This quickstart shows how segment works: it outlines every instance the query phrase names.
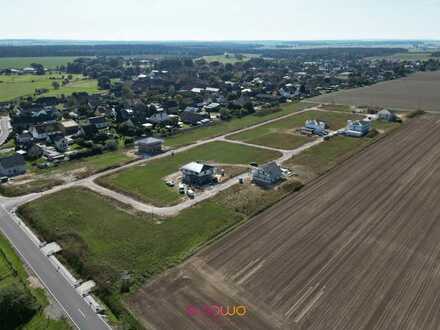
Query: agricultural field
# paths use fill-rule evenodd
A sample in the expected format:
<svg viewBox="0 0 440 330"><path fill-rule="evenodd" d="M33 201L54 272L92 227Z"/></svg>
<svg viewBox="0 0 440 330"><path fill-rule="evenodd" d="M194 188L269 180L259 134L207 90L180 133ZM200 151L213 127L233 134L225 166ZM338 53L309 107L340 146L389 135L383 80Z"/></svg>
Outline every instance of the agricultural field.
<svg viewBox="0 0 440 330"><path fill-rule="evenodd" d="M170 156L153 160L145 164L129 168L119 172L114 173L104 177L98 178L97 182L106 187L123 193L145 202L150 203L156 206L165 206L178 204L182 198L175 189L168 187L165 183L164 177L172 174L178 172L180 167L192 161L209 161L207 162L229 165L247 165L252 162L264 163L282 156L278 152L229 143L216 141L201 145L180 153Z"/></svg>
<svg viewBox="0 0 440 330"><path fill-rule="evenodd" d="M440 112L440 93L438 93L440 86L440 71L434 72L421 72L413 74L405 78L385 82L366 87L341 91L312 98L308 101L320 103L331 103L362 106L374 106L405 111L422 110L429 111Z"/></svg>
<svg viewBox="0 0 440 330"><path fill-rule="evenodd" d="M251 54L236 54L238 55L233 54L230 54L226 55L219 55L205 56L201 58L205 60L209 63L215 62L219 62L225 64L234 64L247 61L254 57L259 57L259 55Z"/></svg>
<svg viewBox="0 0 440 330"><path fill-rule="evenodd" d="M371 328L421 329L436 328L439 322L440 308L436 302L440 293L437 261L440 256L440 226L438 206L440 178L440 122L434 117L412 119L400 129L369 147L297 193L292 194L192 257L188 261L148 283L127 300L131 309L146 328L162 327L166 328L217 329L231 328L252 329L306 328L310 329ZM211 317L202 312L188 315L188 306L193 306L192 311L214 303L226 306L246 306L248 312L242 317Z"/></svg>
<svg viewBox="0 0 440 330"><path fill-rule="evenodd" d="M399 53L387 56L377 57L372 57L368 59L375 60L384 60L393 61L391 60L400 61L426 61L433 58L432 53L428 52L408 52L404 53Z"/></svg>
<svg viewBox="0 0 440 330"><path fill-rule="evenodd" d="M40 95L45 96L69 95L75 92L86 92L91 94L102 93L103 91L98 89L97 82L96 80L88 79L80 75L73 75L73 79L67 84L63 86L62 83L62 76L66 77L68 75L54 74L48 74L46 75L0 75L0 102L12 100L19 97L28 96L34 96L36 89L48 89L48 92ZM55 89L51 84L56 80L60 85L60 89Z"/></svg>
<svg viewBox="0 0 440 330"><path fill-rule="evenodd" d="M0 233L0 293L1 299L4 299L6 294L10 290L15 293L14 298L22 305L32 306L33 313L29 315L25 315L25 308L21 307L15 306L14 310L20 309L20 315L23 319L19 320L17 315L13 315L18 312L12 311L0 310L0 318L2 321L2 328L7 329L11 329L18 325L20 329L33 330L66 330L71 329L70 325L63 319L49 319L45 314L44 309L49 305L49 301L43 288L30 287L29 277L19 258L7 240ZM4 300L1 300L3 308Z"/></svg>
<svg viewBox="0 0 440 330"><path fill-rule="evenodd" d="M25 67L29 67L33 63L41 64L46 68L53 70L62 65L67 65L67 63L72 62L77 57L0 57L0 70L9 68L20 69Z"/></svg>
<svg viewBox="0 0 440 330"><path fill-rule="evenodd" d="M176 148L185 145L191 144L197 141L207 139L229 133L254 125L273 119L279 118L310 107L310 104L299 102L295 103L283 104L280 111L269 113L263 115L257 114L250 115L240 118L231 119L230 121L218 123L212 126L202 127L174 135L165 139L165 145L169 147Z"/></svg>
<svg viewBox="0 0 440 330"><path fill-rule="evenodd" d="M283 149L295 149L306 143L314 140L314 138L301 135L295 131L304 125L306 120L313 119L321 120L326 122L331 130L335 130L346 126L347 120L352 119L361 118L360 116L342 113L317 111L309 111L277 121L249 130L229 136L228 139L243 141L247 143Z"/></svg>

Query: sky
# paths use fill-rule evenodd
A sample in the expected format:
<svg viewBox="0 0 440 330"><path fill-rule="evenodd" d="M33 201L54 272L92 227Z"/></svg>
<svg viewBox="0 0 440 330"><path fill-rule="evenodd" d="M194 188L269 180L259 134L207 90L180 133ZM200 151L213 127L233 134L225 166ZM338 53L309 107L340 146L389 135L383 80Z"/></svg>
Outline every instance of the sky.
<svg viewBox="0 0 440 330"><path fill-rule="evenodd" d="M23 38L94 40L156 41L163 40L321 40L362 39L440 39L440 0L252 0L61 0L0 0L0 39Z"/></svg>

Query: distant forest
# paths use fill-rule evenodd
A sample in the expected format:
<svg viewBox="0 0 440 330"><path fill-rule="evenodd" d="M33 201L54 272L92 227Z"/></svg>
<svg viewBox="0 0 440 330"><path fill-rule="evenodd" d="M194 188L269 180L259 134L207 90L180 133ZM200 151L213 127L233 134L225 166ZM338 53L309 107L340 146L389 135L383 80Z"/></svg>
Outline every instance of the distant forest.
<svg viewBox="0 0 440 330"><path fill-rule="evenodd" d="M265 57L278 58L305 58L311 60L315 59L336 58L349 58L391 55L397 53L407 52L407 49L402 48L378 47L335 47L302 49L276 48L267 48L260 44L244 43L212 42L182 42L180 43L136 44L106 44L84 45L42 45L20 46L0 46L0 57L33 57L56 56L124 56L147 55L164 55L197 57L209 55L218 55L226 53L238 53L259 54Z"/></svg>

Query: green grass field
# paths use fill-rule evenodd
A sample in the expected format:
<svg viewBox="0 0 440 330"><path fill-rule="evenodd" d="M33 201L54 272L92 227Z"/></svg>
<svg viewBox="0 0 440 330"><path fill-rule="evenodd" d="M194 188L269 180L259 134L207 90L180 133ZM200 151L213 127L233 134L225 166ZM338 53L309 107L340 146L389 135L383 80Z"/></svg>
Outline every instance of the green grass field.
<svg viewBox="0 0 440 330"><path fill-rule="evenodd" d="M60 66L68 63L73 61L76 57L2 57L0 60L0 69L13 68L17 69L21 69L25 67L29 67L33 63L40 64L49 69L55 69Z"/></svg>
<svg viewBox="0 0 440 330"><path fill-rule="evenodd" d="M322 174L350 156L358 152L370 144L374 142L384 134L370 138L369 137L357 138L338 136L332 138L328 141L324 142L313 147L283 163L286 167L293 168L296 166L302 166L312 173L312 177ZM383 133L387 133L401 126L397 123L386 123L375 121L373 124L373 128L380 129Z"/></svg>
<svg viewBox="0 0 440 330"><path fill-rule="evenodd" d="M295 129L302 127L305 123L306 120L313 119L321 120L326 122L332 130L338 129L346 126L347 119L360 118L355 115L340 113L317 111L310 111L298 114L284 119L233 135L227 138L234 140L238 140L253 144L284 149L294 149L314 139L312 138L300 135L295 133Z"/></svg>
<svg viewBox="0 0 440 330"><path fill-rule="evenodd" d="M119 319L131 320L121 301L124 296L121 292L121 274L127 270L132 277L132 292L147 280L169 268L177 265L197 251L205 244L272 204L287 194L300 188L299 183L288 182L275 191L268 191L249 184L237 185L221 193L215 198L201 203L183 211L177 216L165 219L159 219L151 215L136 213L126 207L84 188L73 188L43 197L19 208L18 212L27 223L47 241L56 241L63 247L62 258L71 268L83 278L91 278L98 283L98 295L113 311Z"/></svg>
<svg viewBox="0 0 440 330"><path fill-rule="evenodd" d="M207 144L195 147L187 151L171 156L154 160L144 165L130 168L98 179L98 183L111 189L125 193L145 202L158 206L164 206L177 204L181 198L176 190L167 186L162 178L178 171L180 167L191 161L209 161L226 164L248 164L252 162L263 163L281 156L278 152L224 142L212 142Z"/></svg>
<svg viewBox="0 0 440 330"><path fill-rule="evenodd" d="M210 138L233 132L250 126L296 112L310 107L312 105L305 103L298 102L296 103L283 104L280 111L279 111L264 115L259 115L255 114L239 118L235 118L226 122L222 122L212 126L198 128L169 137L165 139L165 144L166 146L175 148L181 146L190 144L200 140L204 140Z"/></svg>
<svg viewBox="0 0 440 330"><path fill-rule="evenodd" d="M97 82L96 80L87 79L79 75L73 75L72 81L66 85L61 87L57 90L53 89L52 82L57 81L61 84L62 78L61 80L62 75L58 74L47 74L42 76L34 75L14 75L8 76L4 75L0 75L0 101L7 101L24 96L34 96L35 90L45 88L49 90L47 93L42 94L42 96L57 96L62 94L69 95L75 92L86 92L92 94L97 93L101 93L104 91L98 89ZM56 79L49 79L52 77Z"/></svg>
<svg viewBox="0 0 440 330"><path fill-rule="evenodd" d="M19 259L9 242L0 233L0 290L12 286L17 286L22 288L34 296L41 308L27 324L23 325L23 329L28 330L64 330L71 329L68 323L64 320L52 320L47 318L44 314L43 309L49 304L45 292L41 289L32 289L28 287L28 275ZM7 329L7 325L3 324L1 325Z"/></svg>

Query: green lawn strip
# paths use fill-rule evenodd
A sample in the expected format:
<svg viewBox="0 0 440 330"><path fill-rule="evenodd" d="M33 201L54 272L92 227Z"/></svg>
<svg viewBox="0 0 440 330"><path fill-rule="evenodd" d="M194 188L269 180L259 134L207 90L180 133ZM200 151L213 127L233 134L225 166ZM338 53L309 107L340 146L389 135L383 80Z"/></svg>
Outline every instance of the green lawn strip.
<svg viewBox="0 0 440 330"><path fill-rule="evenodd" d="M0 69L5 69L10 68L21 69L25 67L30 67L32 63L40 64L49 69L55 69L62 65L67 65L67 63L72 62L77 57L65 57L61 56L59 57L6 57L0 58Z"/></svg>
<svg viewBox="0 0 440 330"><path fill-rule="evenodd" d="M40 288L33 289L28 286L28 275L20 259L10 244L3 235L0 234L0 271L1 275L5 275L5 270L9 268L9 273L6 277L0 276L0 289L8 289L13 287L17 287L32 295L35 302L38 306L37 312L35 314L26 324L22 325L23 329L33 330L58 329L62 330L67 329L71 329L70 325L63 319L61 320L51 320L46 317L43 310L49 303L44 290ZM2 324L2 326L7 326L6 324Z"/></svg>
<svg viewBox="0 0 440 330"><path fill-rule="evenodd" d="M47 93L41 94L42 96L69 95L75 92L101 93L102 91L98 89L97 80L92 80L85 78L81 75L72 75L73 77L69 83L63 86L62 83L62 74L47 74L45 75L0 75L0 101L8 101L23 96L30 96L34 95L36 89L42 89L44 88L49 90ZM52 84L56 80L60 85L59 89L55 90ZM63 74L66 79L68 74Z"/></svg>
<svg viewBox="0 0 440 330"><path fill-rule="evenodd" d="M165 144L166 146L175 148L181 146L190 144L200 140L202 140L218 136L229 133L254 125L273 119L275 119L310 107L310 104L298 102L296 103L283 104L280 111L275 112L264 115L259 115L255 114L246 116L241 118L235 118L228 121L224 121L211 126L197 128L171 136L165 139Z"/></svg>
<svg viewBox="0 0 440 330"><path fill-rule="evenodd" d="M32 171L37 174L51 174L77 170L84 169L81 173L81 177L83 177L97 173L112 168L121 166L137 159L126 154L127 149L121 149L113 152L106 152L102 154L97 155L76 160L69 161L60 165L56 167L52 167L44 169L33 168Z"/></svg>
<svg viewBox="0 0 440 330"><path fill-rule="evenodd" d="M318 111L310 111L285 118L253 129L229 136L228 138L234 140L238 140L246 142L287 149L293 149L311 140L303 137L305 136L291 134L295 134L295 129L304 126L306 120L315 119L324 121L329 125L330 129L335 130L346 126L347 120L351 119L362 118L359 116L350 114ZM274 133L281 134L289 134L293 136L290 139L280 136L280 142L279 143L272 137Z"/></svg>
<svg viewBox="0 0 440 330"><path fill-rule="evenodd" d="M59 175L78 170L79 171L73 175L78 179L86 177L109 169L121 166L137 159L126 154L126 149L122 149L114 152L108 152L98 155L85 158L78 160L73 160L62 164L58 166L45 169L39 169L35 167L30 167L30 172L36 175L23 184L18 181L4 184L0 184L0 195L10 197L14 197L48 190L65 182L60 178L55 178L54 175Z"/></svg>
<svg viewBox="0 0 440 330"><path fill-rule="evenodd" d="M208 161L225 164L248 164L252 162L263 163L280 157L281 153L273 151L230 143L217 141L198 146L181 153L151 161L144 165L140 166L135 166L99 179L96 181L100 184L111 189L125 193L145 202L158 206L164 206L177 204L181 198L175 188L171 188L166 185L163 178L178 171L180 167L192 161Z"/></svg>

